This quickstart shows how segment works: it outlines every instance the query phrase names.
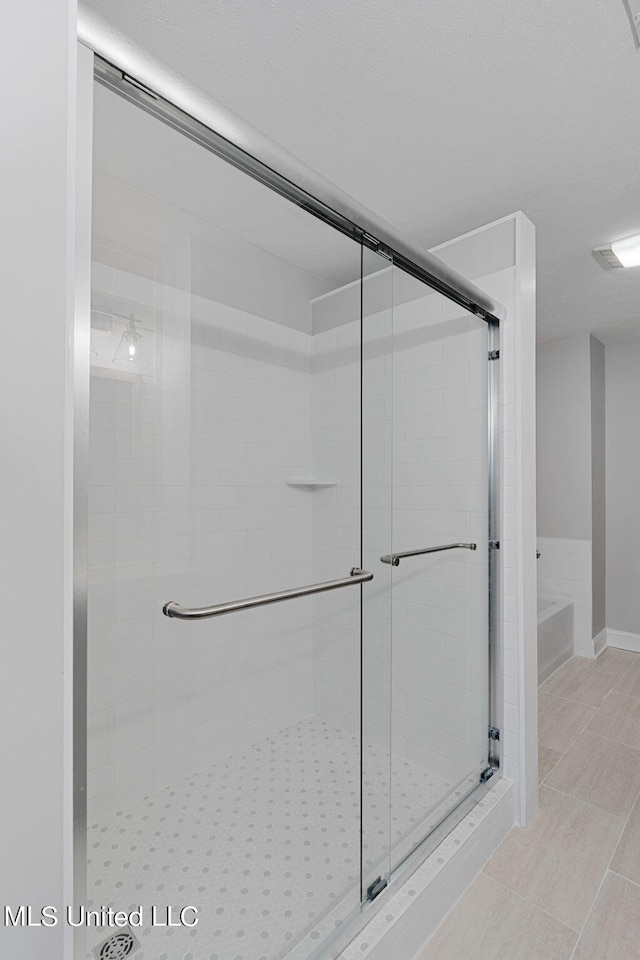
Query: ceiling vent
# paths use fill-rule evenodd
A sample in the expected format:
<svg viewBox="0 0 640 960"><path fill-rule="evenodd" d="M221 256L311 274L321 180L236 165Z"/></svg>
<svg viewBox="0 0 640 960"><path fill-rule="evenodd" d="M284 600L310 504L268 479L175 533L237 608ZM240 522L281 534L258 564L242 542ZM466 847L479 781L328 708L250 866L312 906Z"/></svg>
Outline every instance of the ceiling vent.
<svg viewBox="0 0 640 960"><path fill-rule="evenodd" d="M603 267L610 269L622 268L623 266L616 256L613 252L610 246L606 246L593 249L593 254Z"/></svg>
<svg viewBox="0 0 640 960"><path fill-rule="evenodd" d="M640 267L640 233L625 238L613 241L606 245L594 249L593 254L605 268L617 268Z"/></svg>

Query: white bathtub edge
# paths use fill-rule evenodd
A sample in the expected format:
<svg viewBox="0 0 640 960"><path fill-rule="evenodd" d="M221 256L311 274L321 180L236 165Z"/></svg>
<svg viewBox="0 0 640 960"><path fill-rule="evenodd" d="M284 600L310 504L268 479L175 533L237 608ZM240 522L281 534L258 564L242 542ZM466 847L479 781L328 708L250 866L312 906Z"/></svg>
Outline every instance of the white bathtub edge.
<svg viewBox="0 0 640 960"><path fill-rule="evenodd" d="M569 606L574 606L574 602L573 598L547 594L538 594L538 600L545 600L549 601L549 606L537 614L537 624L539 625L562 610Z"/></svg>
<svg viewBox="0 0 640 960"><path fill-rule="evenodd" d="M537 625L538 681L539 687L577 652L575 625L575 602L571 597L543 594L539 594L537 602L547 604L538 612ZM593 657L592 646L586 655Z"/></svg>

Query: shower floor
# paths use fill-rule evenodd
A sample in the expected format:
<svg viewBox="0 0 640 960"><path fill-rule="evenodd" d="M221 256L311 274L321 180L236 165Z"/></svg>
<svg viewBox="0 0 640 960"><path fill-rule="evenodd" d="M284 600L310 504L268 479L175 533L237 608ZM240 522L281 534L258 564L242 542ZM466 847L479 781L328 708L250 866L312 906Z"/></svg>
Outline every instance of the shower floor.
<svg viewBox="0 0 640 960"><path fill-rule="evenodd" d="M197 906L200 920L195 928L142 927L133 929L142 946L135 960L278 960L282 957L302 958L359 903L360 845L360 741L318 718L309 718L246 750L243 754L201 771L89 828L88 836L88 907L110 906L123 911L142 904L147 920L152 906ZM393 766L393 813L391 824L394 861L409 852L425 833L425 815L452 791L453 785L404 760ZM388 782L389 758L385 751L367 746L364 860L371 869L385 856L389 826L389 791L381 786Z"/></svg>

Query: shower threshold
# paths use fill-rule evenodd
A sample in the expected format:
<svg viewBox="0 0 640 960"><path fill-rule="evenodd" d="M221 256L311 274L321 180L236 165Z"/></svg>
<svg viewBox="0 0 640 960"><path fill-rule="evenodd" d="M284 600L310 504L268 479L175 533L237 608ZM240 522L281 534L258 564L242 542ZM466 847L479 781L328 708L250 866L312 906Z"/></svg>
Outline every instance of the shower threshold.
<svg viewBox="0 0 640 960"><path fill-rule="evenodd" d="M164 928L145 923L134 932L141 944L135 960L303 960L360 902L360 745L358 739L314 716L283 730L236 756L196 773L90 827L88 839L88 908L103 906L127 911L144 905L144 919L156 908L195 906L199 912L197 926ZM407 855L425 835L425 814L453 791L453 784L401 759L392 768L393 812L391 827L394 862ZM363 856L367 873L388 858L389 792L379 785L388 783L389 755L383 750L368 746L363 794L365 807Z"/></svg>

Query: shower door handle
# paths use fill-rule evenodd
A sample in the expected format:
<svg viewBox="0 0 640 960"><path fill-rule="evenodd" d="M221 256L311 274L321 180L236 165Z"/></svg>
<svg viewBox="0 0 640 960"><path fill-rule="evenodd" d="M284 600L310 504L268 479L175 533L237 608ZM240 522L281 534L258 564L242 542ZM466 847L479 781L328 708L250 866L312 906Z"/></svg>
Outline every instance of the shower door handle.
<svg viewBox="0 0 640 960"><path fill-rule="evenodd" d="M166 602L163 607L163 612L166 617L188 620L198 620L284 601L371 581L374 575L368 571L355 567L350 572L349 577L313 584L274 593L252 597L206 607L194 608L186 608L175 602Z"/></svg>
<svg viewBox="0 0 640 960"><path fill-rule="evenodd" d="M473 542L471 543L460 543L455 543L425 548L402 552L398 552L381 556L379 560L383 563L398 566L401 559L410 557L456 549L467 549L473 551L477 550L477 544Z"/></svg>

